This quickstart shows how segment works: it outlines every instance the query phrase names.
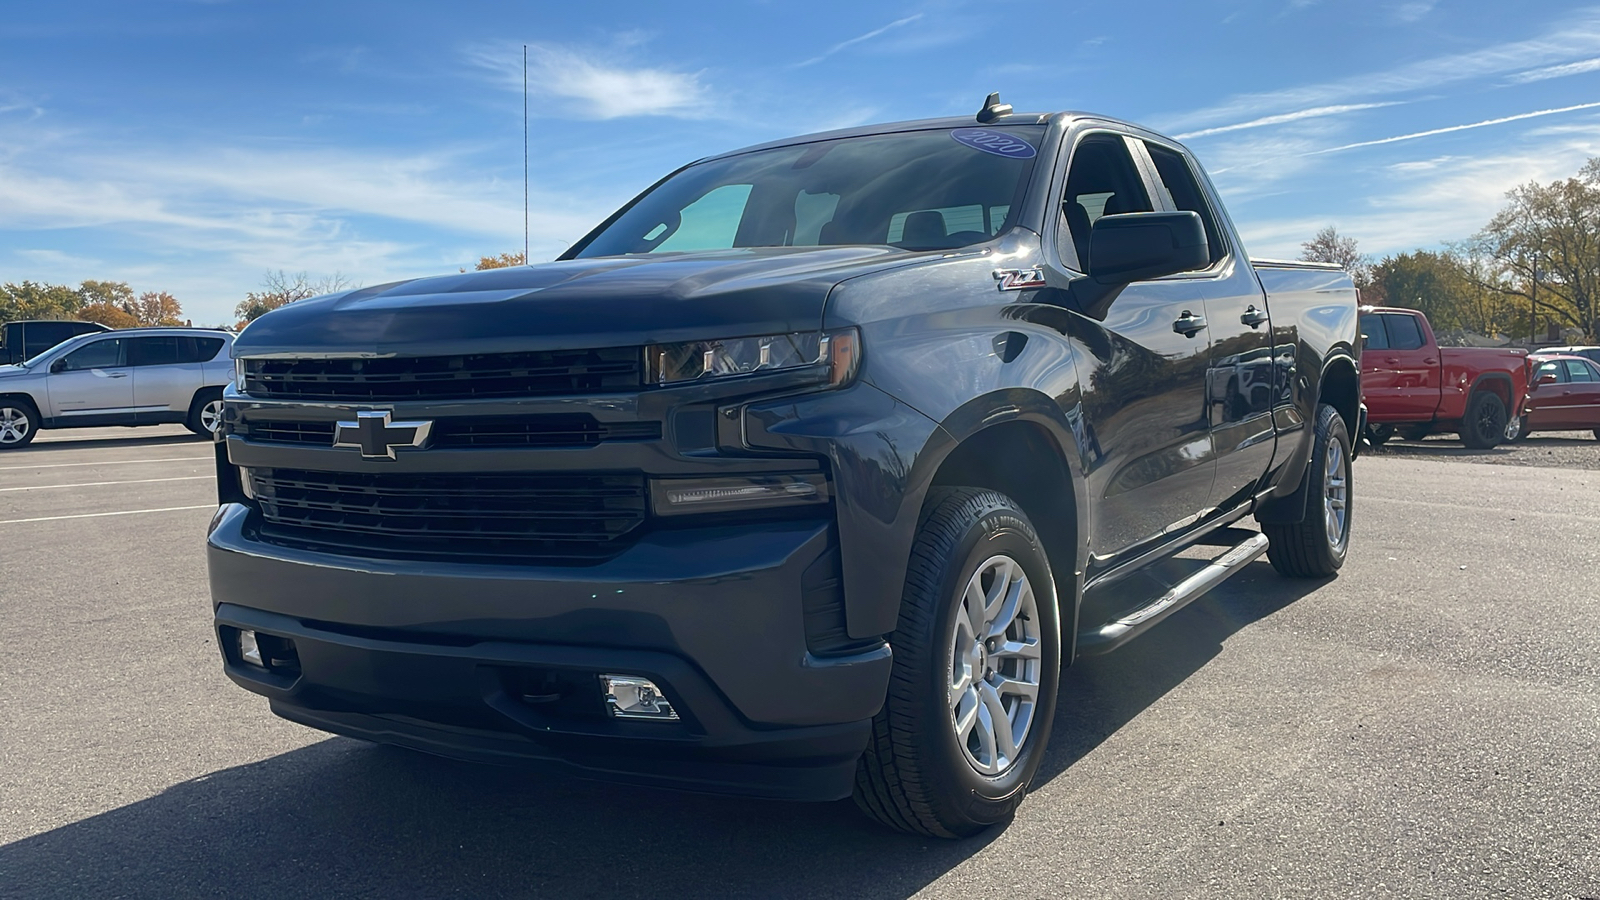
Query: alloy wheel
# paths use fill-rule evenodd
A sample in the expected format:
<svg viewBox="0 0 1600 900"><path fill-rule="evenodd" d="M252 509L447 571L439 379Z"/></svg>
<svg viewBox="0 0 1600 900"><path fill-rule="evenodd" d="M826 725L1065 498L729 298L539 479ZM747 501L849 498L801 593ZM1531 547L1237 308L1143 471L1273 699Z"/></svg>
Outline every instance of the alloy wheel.
<svg viewBox="0 0 1600 900"><path fill-rule="evenodd" d="M22 443L34 426L27 411L16 407L0 407L0 444L8 445Z"/></svg>
<svg viewBox="0 0 1600 900"><path fill-rule="evenodd" d="M1327 538L1330 545L1336 548L1342 546L1348 518L1348 476L1344 465L1345 456L1343 447L1337 439L1329 441L1326 456L1326 466L1324 476L1324 507Z"/></svg>
<svg viewBox="0 0 1600 900"><path fill-rule="evenodd" d="M201 426L209 433L215 434L221 424L224 402L219 398L207 401L200 410L199 419Z"/></svg>
<svg viewBox="0 0 1600 900"><path fill-rule="evenodd" d="M1009 556L999 555L982 562L967 582L952 627L952 656L948 679L948 698L955 736L969 765L985 776L1002 774L1018 760L1034 720L1042 672L1042 650L1037 603L1032 587L1021 565Z"/></svg>

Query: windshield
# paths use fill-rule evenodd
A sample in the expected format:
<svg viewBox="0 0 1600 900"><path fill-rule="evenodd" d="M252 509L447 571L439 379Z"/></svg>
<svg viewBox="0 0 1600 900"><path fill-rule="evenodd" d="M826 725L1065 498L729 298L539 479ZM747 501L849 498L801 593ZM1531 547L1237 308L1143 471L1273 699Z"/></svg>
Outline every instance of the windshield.
<svg viewBox="0 0 1600 900"><path fill-rule="evenodd" d="M1042 125L910 132L840 139L758 151L690 166L652 190L574 254L578 258L627 254L680 252L752 247L885 244L913 250L952 249L988 240L1013 225L1045 129Z"/></svg>

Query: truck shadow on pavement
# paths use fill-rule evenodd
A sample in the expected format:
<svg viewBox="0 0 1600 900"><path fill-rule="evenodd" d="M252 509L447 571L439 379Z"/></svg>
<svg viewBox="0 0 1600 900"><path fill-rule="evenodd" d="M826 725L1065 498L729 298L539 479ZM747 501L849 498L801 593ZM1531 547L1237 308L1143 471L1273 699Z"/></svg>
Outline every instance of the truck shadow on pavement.
<svg viewBox="0 0 1600 900"><path fill-rule="evenodd" d="M566 898L631 896L909 897L984 849L1002 833L997 828L964 842L923 839L889 832L858 815L851 803L797 804L720 798L591 783L531 771L475 766L334 738L254 763L195 778L145 799L0 848L0 883L12 897L127 896L554 896ZM1052 747L1034 789L1051 781L1219 654L1227 637L1297 601L1322 583L1281 579L1259 562L1114 655L1083 661L1066 672ZM1050 817L1037 796L1013 828ZM248 742L249 721L231 739Z"/></svg>

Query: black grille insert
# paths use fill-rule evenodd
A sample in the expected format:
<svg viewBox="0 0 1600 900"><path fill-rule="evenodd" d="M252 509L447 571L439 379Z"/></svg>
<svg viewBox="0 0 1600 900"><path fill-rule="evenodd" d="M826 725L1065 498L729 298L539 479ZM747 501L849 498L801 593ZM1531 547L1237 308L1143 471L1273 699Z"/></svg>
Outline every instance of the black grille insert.
<svg viewBox="0 0 1600 900"><path fill-rule="evenodd" d="M660 422L603 423L588 414L555 414L535 416L454 418L436 419L428 443L429 448L448 449L470 447L593 447L605 442L658 440L662 434ZM253 441L329 447L333 444L335 422L299 422L264 420L249 420L239 425L234 433Z"/></svg>
<svg viewBox="0 0 1600 900"><path fill-rule="evenodd" d="M245 393L260 398L347 401L382 401L563 395L640 389L643 382L643 353L639 347L424 357L305 359L245 359Z"/></svg>
<svg viewBox="0 0 1600 900"><path fill-rule="evenodd" d="M250 483L262 513L262 537L307 548L385 557L488 558L549 562L599 561L625 548L627 535L643 523L647 504L644 477L635 475L340 473L278 468L250 469Z"/></svg>

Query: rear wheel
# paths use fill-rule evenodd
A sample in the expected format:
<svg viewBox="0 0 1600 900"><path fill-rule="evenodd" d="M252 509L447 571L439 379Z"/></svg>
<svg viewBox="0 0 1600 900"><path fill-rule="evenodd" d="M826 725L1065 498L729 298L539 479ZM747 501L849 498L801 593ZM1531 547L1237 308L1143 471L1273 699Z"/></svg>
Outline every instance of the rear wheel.
<svg viewBox="0 0 1600 900"><path fill-rule="evenodd" d="M0 450L20 448L30 443L37 432L39 419L37 411L29 404L19 401L0 401Z"/></svg>
<svg viewBox="0 0 1600 900"><path fill-rule="evenodd" d="M222 419L223 402L220 388L198 392L193 402L185 424L187 428L196 434L205 437L212 437L220 426Z"/></svg>
<svg viewBox="0 0 1600 900"><path fill-rule="evenodd" d="M1368 439L1373 447L1380 447L1395 435L1395 429L1393 425L1382 424L1368 427Z"/></svg>
<svg viewBox="0 0 1600 900"><path fill-rule="evenodd" d="M1318 411L1312 455L1305 476L1306 509L1302 522L1286 524L1263 524L1263 530L1269 539L1268 559L1280 574L1291 577L1323 577L1335 574L1345 561L1349 545L1351 502L1351 470L1350 442L1344 420L1331 405L1320 404Z"/></svg>
<svg viewBox="0 0 1600 900"><path fill-rule="evenodd" d="M1491 449L1504 439L1507 425L1507 412L1504 402L1496 395L1487 391L1479 391L1470 397L1466 414L1460 432L1463 443L1471 449Z"/></svg>
<svg viewBox="0 0 1600 900"><path fill-rule="evenodd" d="M1052 724L1060 665L1060 634L1051 569L1036 533L1022 510L1005 495L974 488L935 488L925 506L912 553L897 629L890 639L895 658L884 707L874 719L872 737L858 767L855 800L868 815L898 830L938 837L967 836L1012 816L1042 760Z"/></svg>

